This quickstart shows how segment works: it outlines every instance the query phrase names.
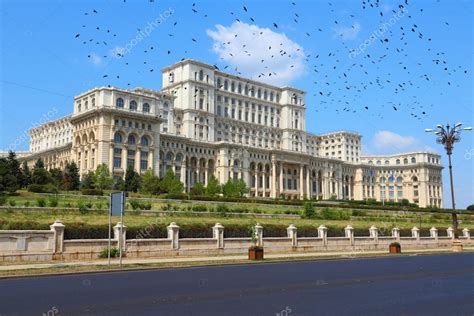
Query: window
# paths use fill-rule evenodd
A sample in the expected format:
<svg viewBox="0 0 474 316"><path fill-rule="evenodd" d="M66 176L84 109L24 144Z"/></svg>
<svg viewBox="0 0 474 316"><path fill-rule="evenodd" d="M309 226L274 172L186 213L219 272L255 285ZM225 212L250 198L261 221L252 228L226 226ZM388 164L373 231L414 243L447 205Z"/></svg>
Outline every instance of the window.
<svg viewBox="0 0 474 316"><path fill-rule="evenodd" d="M404 164L408 164L408 159L406 158L404 158Z"/></svg>
<svg viewBox="0 0 474 316"><path fill-rule="evenodd" d="M137 102L133 100L131 100L129 106L130 110L135 111L137 110Z"/></svg>
<svg viewBox="0 0 474 316"><path fill-rule="evenodd" d="M134 135L129 135L128 138L128 144L131 144L132 145L136 144L136 139Z"/></svg>
<svg viewBox="0 0 474 316"><path fill-rule="evenodd" d="M416 163L416 158L414 157L411 158L411 163Z"/></svg>
<svg viewBox="0 0 474 316"><path fill-rule="evenodd" d="M143 106L143 112L148 113L150 112L150 105L148 103L144 103Z"/></svg>
<svg viewBox="0 0 474 316"><path fill-rule="evenodd" d="M121 166L122 162L121 157L114 157L114 168L121 168Z"/></svg>
<svg viewBox="0 0 474 316"><path fill-rule="evenodd" d="M119 133L115 133L114 138L114 142L117 143L122 143L122 135Z"/></svg>
<svg viewBox="0 0 474 316"><path fill-rule="evenodd" d="M122 98L118 98L116 101L116 107L119 108L124 108L124 100Z"/></svg>
<svg viewBox="0 0 474 316"><path fill-rule="evenodd" d="M401 164L400 163L400 159L397 159L396 162L397 165Z"/></svg>
<svg viewBox="0 0 474 316"><path fill-rule="evenodd" d="M149 137L143 136L141 138L141 145L146 146L150 145L149 144L149 142L148 138Z"/></svg>

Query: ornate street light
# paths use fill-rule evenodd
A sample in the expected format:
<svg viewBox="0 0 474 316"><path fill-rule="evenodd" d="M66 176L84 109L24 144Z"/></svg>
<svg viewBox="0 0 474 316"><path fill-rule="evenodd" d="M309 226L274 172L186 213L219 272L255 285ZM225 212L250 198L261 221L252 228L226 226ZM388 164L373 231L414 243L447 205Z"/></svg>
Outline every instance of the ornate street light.
<svg viewBox="0 0 474 316"><path fill-rule="evenodd" d="M434 133L437 137L436 142L443 145L445 149L448 156L449 164L450 186L451 190L452 210L452 219L453 225L455 242L454 247L461 245L458 239L458 226L457 215L455 207L455 203L453 181L452 168L451 157L453 148L455 143L460 141L460 134L462 130L471 131L473 127L468 127L462 128L462 123L458 123L451 127L448 123L446 126L441 125L437 125L435 129L425 129L425 132Z"/></svg>

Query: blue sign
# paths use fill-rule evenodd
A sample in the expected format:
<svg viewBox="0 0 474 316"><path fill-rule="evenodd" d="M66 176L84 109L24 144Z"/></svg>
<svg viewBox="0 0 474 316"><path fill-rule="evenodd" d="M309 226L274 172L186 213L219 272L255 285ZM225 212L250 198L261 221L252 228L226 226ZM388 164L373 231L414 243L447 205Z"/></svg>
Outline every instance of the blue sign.
<svg viewBox="0 0 474 316"><path fill-rule="evenodd" d="M111 203L110 209L111 215L114 215L119 216L124 214L125 197L125 193L123 192L113 192L115 193L111 193L110 203Z"/></svg>

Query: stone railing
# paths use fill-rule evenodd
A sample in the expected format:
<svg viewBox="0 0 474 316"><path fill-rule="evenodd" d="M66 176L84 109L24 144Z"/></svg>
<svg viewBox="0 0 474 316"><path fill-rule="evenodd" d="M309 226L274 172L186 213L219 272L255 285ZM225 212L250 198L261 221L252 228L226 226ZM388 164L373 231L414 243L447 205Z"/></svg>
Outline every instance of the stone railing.
<svg viewBox="0 0 474 316"><path fill-rule="evenodd" d="M390 243L399 242L403 250L450 248L454 237L454 231L451 227L447 229L447 236L439 236L436 228L430 228L430 237L421 237L419 228L413 227L411 231L411 236L400 236L400 230L396 227L392 229L391 236L380 236L378 228L372 225L369 229L369 236L354 236L354 229L350 224L344 228L344 237L328 237L328 229L324 225L318 226L318 236L312 237L298 237L298 228L292 224L287 229L287 237L264 237L264 227L257 223L254 230L255 234L255 245L264 247L266 253L319 252L345 252L350 253L374 250L387 250ZM124 255L128 257L160 257L179 256L237 254L246 254L253 238L224 238L225 227L217 222L212 228L212 238L179 238L180 227L173 221L167 228L167 238L149 238L127 239L127 227L120 222L113 227L113 233L112 248L122 245ZM96 259L101 251L107 248L109 239L84 239L64 240L64 231L65 227L61 221L57 220L50 226L50 230L0 231L0 261L44 260L65 259ZM464 228L459 238L464 246L474 246L474 239L471 239L469 229Z"/></svg>

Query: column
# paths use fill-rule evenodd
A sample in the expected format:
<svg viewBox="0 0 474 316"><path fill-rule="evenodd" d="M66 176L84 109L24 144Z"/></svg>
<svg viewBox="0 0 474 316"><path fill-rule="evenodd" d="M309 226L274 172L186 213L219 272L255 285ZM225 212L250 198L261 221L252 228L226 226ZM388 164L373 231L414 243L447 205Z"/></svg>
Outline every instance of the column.
<svg viewBox="0 0 474 316"><path fill-rule="evenodd" d="M125 171L127 167L128 150L128 146L127 145L123 145L122 148L122 163L121 168Z"/></svg>
<svg viewBox="0 0 474 316"><path fill-rule="evenodd" d="M264 169L264 170L262 174L262 185L263 193L263 197L266 197L266 180L267 174L265 168Z"/></svg>
<svg viewBox="0 0 474 316"><path fill-rule="evenodd" d="M187 190L186 175L187 171L185 159L183 159L181 163L181 169L180 180L183 184L185 187L185 191Z"/></svg>
<svg viewBox="0 0 474 316"><path fill-rule="evenodd" d="M277 196L276 191L277 193L276 186L277 181L276 168L276 162L274 161L272 161L272 178L270 179L271 191L271 196L272 198L276 198Z"/></svg>
<svg viewBox="0 0 474 316"><path fill-rule="evenodd" d="M299 174L300 178L299 180L299 184L300 198L303 199L304 195L304 178L303 180L304 165L300 165L300 169Z"/></svg>
<svg viewBox="0 0 474 316"><path fill-rule="evenodd" d="M280 163L280 177L279 181L280 179L279 186L279 195L283 194L284 192L284 180L283 167L283 163Z"/></svg>
<svg viewBox="0 0 474 316"><path fill-rule="evenodd" d="M53 239L53 253L62 253L63 251L64 232L65 226L60 220L55 220L55 221L51 226L50 224L50 229L54 232Z"/></svg>
<svg viewBox="0 0 474 316"><path fill-rule="evenodd" d="M174 222L173 222L167 227L168 237L168 238L171 242L171 249L177 250L178 248L179 250L179 226Z"/></svg>
<svg viewBox="0 0 474 316"><path fill-rule="evenodd" d="M255 169L255 175L254 173L255 181L255 197L259 196L258 195L258 177L257 166Z"/></svg>
<svg viewBox="0 0 474 316"><path fill-rule="evenodd" d="M114 234L114 239L117 240L119 247L118 246L119 250L121 248L123 252L125 251L126 247L126 228L127 228L122 222L118 222L113 228ZM119 233L122 232L122 234Z"/></svg>
<svg viewBox="0 0 474 316"><path fill-rule="evenodd" d="M110 143L109 150L109 170L111 174L113 174L114 164L114 147L113 143Z"/></svg>
<svg viewBox="0 0 474 316"><path fill-rule="evenodd" d="M135 164L134 168L137 173L140 174L141 169L140 166L140 161L141 157L140 152L141 154L141 148L140 146L136 146L135 157Z"/></svg>
<svg viewBox="0 0 474 316"><path fill-rule="evenodd" d="M308 166L306 174L306 186L307 198L310 199L311 199L312 195L311 183L310 178L311 180L311 171Z"/></svg>
<svg viewBox="0 0 474 316"><path fill-rule="evenodd" d="M217 222L213 228L213 238L216 239L217 243L217 248L219 249L223 249L224 247L224 226Z"/></svg>
<svg viewBox="0 0 474 316"><path fill-rule="evenodd" d="M294 224L291 224L287 229L287 235L291 240L292 247L297 247L297 229Z"/></svg>

